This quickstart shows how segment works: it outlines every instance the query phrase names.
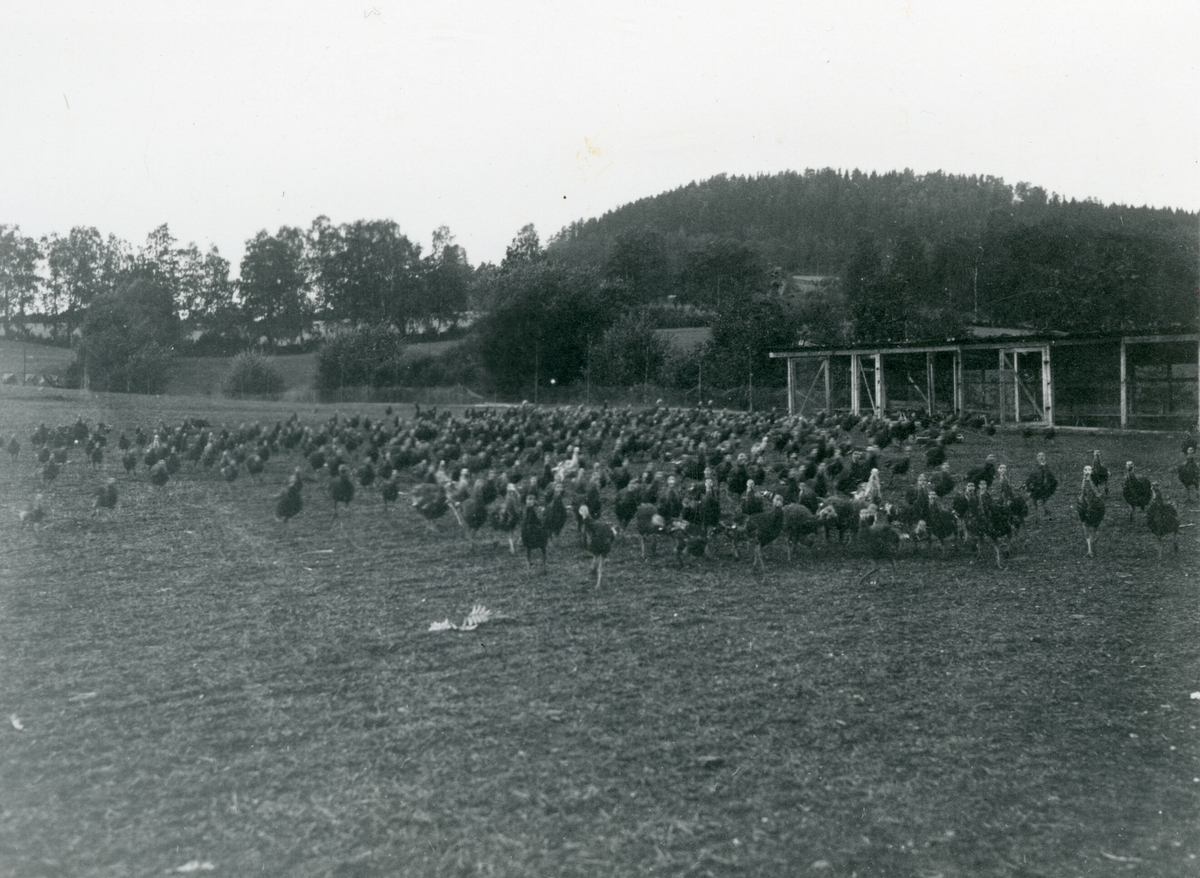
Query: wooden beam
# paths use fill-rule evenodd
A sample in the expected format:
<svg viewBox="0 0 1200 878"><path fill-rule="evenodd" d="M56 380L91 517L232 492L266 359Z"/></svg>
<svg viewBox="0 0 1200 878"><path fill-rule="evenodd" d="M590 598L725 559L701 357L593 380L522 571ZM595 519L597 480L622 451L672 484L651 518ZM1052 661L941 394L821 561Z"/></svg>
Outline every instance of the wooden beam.
<svg viewBox="0 0 1200 878"><path fill-rule="evenodd" d="M1042 363L1041 371L1043 387L1043 418L1049 427L1055 424L1054 416L1054 404L1053 375L1050 345L1045 345L1041 351Z"/></svg>
<svg viewBox="0 0 1200 878"><path fill-rule="evenodd" d="M1122 430L1128 426L1128 414L1129 410L1128 395L1127 352L1126 338L1121 339L1119 354L1119 400L1120 408L1119 425Z"/></svg>
<svg viewBox="0 0 1200 878"><path fill-rule="evenodd" d="M953 354L952 378L953 410L956 415L961 413L965 407L965 389L963 383L963 353L961 348L955 348Z"/></svg>
<svg viewBox="0 0 1200 878"><path fill-rule="evenodd" d="M825 402L826 414L831 416L834 411L833 404L831 374L831 356L826 356L823 361L824 376L825 384Z"/></svg>
<svg viewBox="0 0 1200 878"><path fill-rule="evenodd" d="M790 416L795 414L795 382L794 378L795 374L795 359L789 358L786 363L787 367L787 374L786 372L787 384L788 414Z"/></svg>
<svg viewBox="0 0 1200 878"><path fill-rule="evenodd" d="M935 383L934 352L926 352L926 375L927 397L927 410L930 416L933 416L935 409Z"/></svg>
<svg viewBox="0 0 1200 878"><path fill-rule="evenodd" d="M998 352L999 360L998 362L997 395L999 414L998 420L1000 424L1004 424L1006 411L1005 400L1004 382L1005 360L1005 350L1001 348Z"/></svg>
<svg viewBox="0 0 1200 878"><path fill-rule="evenodd" d="M1014 351L1012 356L1013 376L1014 416L1015 422L1019 424L1021 420L1020 401L1021 388L1020 379L1019 359L1020 353Z"/></svg>
<svg viewBox="0 0 1200 878"><path fill-rule="evenodd" d="M885 410L885 387L882 364L882 353L876 353L874 357L875 369L874 377L875 393L875 416L882 417Z"/></svg>
<svg viewBox="0 0 1200 878"><path fill-rule="evenodd" d="M853 352L850 356L851 388L850 405L852 415L860 415L860 393L859 389L860 375L860 368L859 355Z"/></svg>

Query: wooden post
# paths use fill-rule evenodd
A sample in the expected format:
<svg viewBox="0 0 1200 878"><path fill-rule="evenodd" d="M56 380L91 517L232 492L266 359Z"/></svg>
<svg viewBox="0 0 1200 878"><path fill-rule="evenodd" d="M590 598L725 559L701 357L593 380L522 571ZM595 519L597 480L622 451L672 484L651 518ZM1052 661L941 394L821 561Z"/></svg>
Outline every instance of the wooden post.
<svg viewBox="0 0 1200 878"><path fill-rule="evenodd" d="M1127 345L1126 338L1122 337L1120 341L1119 356L1119 402L1120 406L1119 425L1121 429L1126 429L1128 420L1128 398Z"/></svg>
<svg viewBox="0 0 1200 878"><path fill-rule="evenodd" d="M1020 423L1021 419L1020 410L1020 382L1019 359L1020 353L1014 350L1012 354L1013 382L1014 406L1014 418L1016 423Z"/></svg>
<svg viewBox="0 0 1200 878"><path fill-rule="evenodd" d="M928 413L932 417L935 411L935 383L934 352L926 352L926 359L927 406Z"/></svg>
<svg viewBox="0 0 1200 878"><path fill-rule="evenodd" d="M851 353L850 358L851 386L850 406L852 415L860 415L860 394L859 390L860 374L860 368L859 355Z"/></svg>
<svg viewBox="0 0 1200 878"><path fill-rule="evenodd" d="M826 414L831 416L833 413L833 404L831 374L831 356L826 356L823 360L825 392L825 404Z"/></svg>
<svg viewBox="0 0 1200 878"><path fill-rule="evenodd" d="M953 410L956 415L962 412L965 406L965 390L963 384L963 353L961 347L954 349L953 355L952 378Z"/></svg>
<svg viewBox="0 0 1200 878"><path fill-rule="evenodd" d="M794 399L795 389L795 380L794 376L795 370L795 359L791 357L787 358L787 384L788 414L790 416L795 414L795 403Z"/></svg>
<svg viewBox="0 0 1200 878"><path fill-rule="evenodd" d="M997 385L997 395L999 414L998 422L1003 424L1005 420L1005 414L1006 410L1005 403L1004 380L1003 381L1005 361L1004 349L998 351L999 357Z"/></svg>
<svg viewBox="0 0 1200 878"><path fill-rule="evenodd" d="M875 372L874 376L875 396L875 413L876 417L882 417L885 410L885 385L883 376L882 359L882 353L876 353L874 356Z"/></svg>
<svg viewBox="0 0 1200 878"><path fill-rule="evenodd" d="M1053 387L1053 376L1051 354L1051 349L1048 344L1042 347L1042 367L1043 397L1043 413L1044 419L1048 426L1053 426L1055 422L1054 418Z"/></svg>

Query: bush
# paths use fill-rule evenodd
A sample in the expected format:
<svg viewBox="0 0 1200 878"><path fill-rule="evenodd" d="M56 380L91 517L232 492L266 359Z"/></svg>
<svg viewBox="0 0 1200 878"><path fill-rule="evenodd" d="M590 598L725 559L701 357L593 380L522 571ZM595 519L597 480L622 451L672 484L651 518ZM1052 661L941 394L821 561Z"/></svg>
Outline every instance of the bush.
<svg viewBox="0 0 1200 878"><path fill-rule="evenodd" d="M628 313L616 321L592 347L590 359L593 381L604 386L625 386L659 381L662 368L667 355L667 344L655 330L652 322L644 312Z"/></svg>
<svg viewBox="0 0 1200 878"><path fill-rule="evenodd" d="M382 325L361 327L325 340L318 351L316 384L318 391L325 393L347 386L388 386L398 384L402 365L403 339L394 328Z"/></svg>
<svg viewBox="0 0 1200 878"><path fill-rule="evenodd" d="M270 363L266 357L254 352L244 352L234 357L229 370L224 377L221 384L221 390L224 395L237 398L260 396L278 396L283 392L285 384L283 377Z"/></svg>

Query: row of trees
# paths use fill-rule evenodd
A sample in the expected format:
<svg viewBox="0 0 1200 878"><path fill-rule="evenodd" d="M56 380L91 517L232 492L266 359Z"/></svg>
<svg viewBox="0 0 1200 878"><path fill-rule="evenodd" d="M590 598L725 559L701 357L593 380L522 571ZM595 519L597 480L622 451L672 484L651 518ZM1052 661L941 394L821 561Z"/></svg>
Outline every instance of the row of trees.
<svg viewBox="0 0 1200 878"><path fill-rule="evenodd" d="M437 229L427 256L389 220L335 224L320 216L308 227L262 231L247 242L237 282L218 250L179 245L165 225L153 231L139 250L87 227L34 242L13 226L0 226L0 311L10 325L39 310L69 334L97 309L89 331L102 336L103 323L158 314L144 344L146 363L188 330L202 330L238 349L265 339L271 348L302 336L317 317L368 328L376 334L362 353L355 344L329 354L326 381L356 378L386 341L388 366L367 376L370 383L407 374L395 347L414 331L454 322L469 311L480 319L463 357L500 392L516 393L543 380L628 384L707 368L715 384L782 373L765 353L807 342L828 345L935 340L956 337L972 321L1082 332L1193 330L1196 324L1197 250L1195 214L1064 201L1023 183L1011 187L996 178L824 171L747 178L717 178L625 206L601 218L569 226L543 246L532 224L519 230L500 264L472 268L447 228ZM712 326L712 340L693 365L663 349L654 331L664 317ZM139 380L118 376L113 385L137 386ZM88 371L104 361L93 349Z"/></svg>
<svg viewBox="0 0 1200 878"><path fill-rule="evenodd" d="M798 315L785 307L760 259L750 250L717 245L704 252L713 259L699 260L691 278L725 288L721 299L703 313L703 322L711 327L711 340L695 350L676 351L660 335L662 286L670 277L661 267L652 234L628 235L596 265L556 258L553 246L542 250L532 225L518 233L499 268L486 266L477 275L475 295L486 307L476 328L473 349L499 392L509 396L526 392L535 385L568 384L587 380L596 385L613 387L640 384L665 384L688 388L707 380L712 386L743 386L756 374L763 383L775 383L785 376L780 364L769 359L768 352L795 346L801 326ZM734 255L723 262L717 255Z"/></svg>
<svg viewBox="0 0 1200 878"><path fill-rule="evenodd" d="M319 216L307 230L284 226L273 235L264 230L247 241L238 281L230 280L231 265L214 246L204 253L193 243L181 246L165 224L150 233L144 245L135 251L127 242L89 227L75 227L65 236L52 234L39 240L21 234L19 226L0 225L0 320L17 332L35 315L54 326L63 338L71 337L92 304L140 279L169 296L179 327L232 338L237 345L265 337L271 345L297 338L310 329L316 317L393 325L401 334L456 318L466 310L472 272L465 253L445 227L434 231L432 251L427 255L391 221L359 221L338 226Z"/></svg>

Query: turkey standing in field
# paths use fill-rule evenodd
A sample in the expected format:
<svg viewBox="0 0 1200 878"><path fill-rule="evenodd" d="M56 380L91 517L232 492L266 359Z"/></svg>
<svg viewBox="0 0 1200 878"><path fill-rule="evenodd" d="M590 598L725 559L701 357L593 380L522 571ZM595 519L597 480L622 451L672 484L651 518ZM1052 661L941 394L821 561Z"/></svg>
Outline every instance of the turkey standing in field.
<svg viewBox="0 0 1200 878"><path fill-rule="evenodd" d="M15 434L13 434L6 446L6 450L11 457L13 462L16 462L18 458L20 450L20 444Z"/></svg>
<svg viewBox="0 0 1200 878"><path fill-rule="evenodd" d="M221 477L228 483L232 483L238 478L239 472L239 466L232 456L227 451L222 453L221 464L219 470ZM161 462L169 475L171 472L170 467L165 458Z"/></svg>
<svg viewBox="0 0 1200 878"><path fill-rule="evenodd" d="M1093 544L1106 511L1104 501L1092 480L1092 469L1090 465L1084 467L1084 473L1079 497L1077 503L1077 509L1087 543L1087 556L1094 557Z"/></svg>
<svg viewBox="0 0 1200 878"><path fill-rule="evenodd" d="M1055 492L1057 485L1057 479L1048 466L1045 453L1040 451L1037 456L1037 468L1027 476L1025 486L1034 504L1035 511L1040 502L1046 518L1050 516L1047 504Z"/></svg>
<svg viewBox="0 0 1200 878"><path fill-rule="evenodd" d="M936 471L929 476L929 485L934 490L938 497L944 497L952 493L955 487L956 482L950 471L949 463L943 462Z"/></svg>
<svg viewBox="0 0 1200 878"><path fill-rule="evenodd" d="M633 522L640 544L642 558L646 558L646 538L666 534L668 529L668 522L658 511L656 505L649 503L640 503L635 511Z"/></svg>
<svg viewBox="0 0 1200 878"><path fill-rule="evenodd" d="M637 490L627 487L618 490L614 500L614 512L620 529L624 534L635 515L640 502Z"/></svg>
<svg viewBox="0 0 1200 878"><path fill-rule="evenodd" d="M816 534L820 526L814 513L805 506L798 503L784 505L783 512L784 519L783 528L787 538L788 548L788 562L792 560L795 547L798 543Z"/></svg>
<svg viewBox="0 0 1200 878"><path fill-rule="evenodd" d="M1159 560L1162 561L1163 541L1168 535L1173 539L1174 551L1178 551L1177 533L1179 528L1179 517L1175 506L1165 501L1157 484L1152 484L1152 498L1146 510L1146 519L1148 527L1158 540L1159 546Z"/></svg>
<svg viewBox="0 0 1200 878"><path fill-rule="evenodd" d="M741 500L740 510L743 515L748 516L759 514L765 511L765 505L763 496L757 489L754 479L748 479Z"/></svg>
<svg viewBox="0 0 1200 878"><path fill-rule="evenodd" d="M333 515L337 517L339 504L344 504L347 508L354 497L355 491L354 484L350 477L349 468L343 463L338 469L337 473L331 480L329 487L330 496L333 502Z"/></svg>
<svg viewBox="0 0 1200 878"><path fill-rule="evenodd" d="M681 516L683 509L683 501L675 476L669 476L666 491L659 497L657 508L660 515L668 522Z"/></svg>
<svg viewBox="0 0 1200 878"><path fill-rule="evenodd" d="M395 503L400 493L399 474L397 471L393 470L386 479L383 480L380 485L380 492L385 511L389 508L390 504Z"/></svg>
<svg viewBox="0 0 1200 878"><path fill-rule="evenodd" d="M563 499L563 485L557 481L552 488L552 495L543 517L543 524L550 539L558 537L566 523L568 515L565 503Z"/></svg>
<svg viewBox="0 0 1200 878"><path fill-rule="evenodd" d="M986 459L983 465L969 469L966 475L966 481L976 484L982 481L991 485L995 480L997 470L996 457L994 454L988 454Z"/></svg>
<svg viewBox="0 0 1200 878"><path fill-rule="evenodd" d="M136 469L138 461L136 453L131 450L126 450L122 456L122 464L127 474L132 472Z"/></svg>
<svg viewBox="0 0 1200 878"><path fill-rule="evenodd" d="M992 495L986 482L981 482L977 485L976 498L978 513L978 534L990 542L994 549L998 568L1003 569L1001 545L1001 541L1009 539L1013 533L1013 525L1010 507L1000 502Z"/></svg>
<svg viewBox="0 0 1200 878"><path fill-rule="evenodd" d="M275 516L286 523L293 517L299 514L303 507L301 469L297 467L283 490L277 495L275 505Z"/></svg>
<svg viewBox="0 0 1200 878"><path fill-rule="evenodd" d="M149 477L152 484L156 487L162 487L166 485L170 478L170 474L167 468L165 461L159 460L149 469Z"/></svg>
<svg viewBox="0 0 1200 878"><path fill-rule="evenodd" d="M94 506L92 515L94 518L100 509L114 510L116 505L118 497L115 479L109 478L104 484L96 489Z"/></svg>
<svg viewBox="0 0 1200 878"><path fill-rule="evenodd" d="M1101 462L1101 453L1098 449L1093 451L1092 472L1092 479L1093 483L1106 499L1108 495L1108 489L1107 484L1109 477L1108 467Z"/></svg>
<svg viewBox="0 0 1200 878"><path fill-rule="evenodd" d="M704 491L699 500L696 521L705 531L718 526L721 518L721 507L720 496L712 477L705 479Z"/></svg>
<svg viewBox="0 0 1200 878"><path fill-rule="evenodd" d="M509 541L511 554L515 555L515 549L516 529L521 525L523 518L523 507L517 487L510 482L506 488L505 497L496 499L486 510L486 517L491 527L505 535Z"/></svg>
<svg viewBox="0 0 1200 878"><path fill-rule="evenodd" d="M701 557L707 552L707 532L702 526L684 517L674 520L670 525L670 532L675 542L675 555L678 564L682 567L685 553L694 557Z"/></svg>
<svg viewBox="0 0 1200 878"><path fill-rule="evenodd" d="M1183 464L1178 468L1178 476L1181 483L1185 488L1187 501L1191 502L1193 490L1200 490L1200 466L1197 462L1195 455L1195 447L1189 446L1186 450L1186 458Z"/></svg>
<svg viewBox="0 0 1200 878"><path fill-rule="evenodd" d="M1150 504L1152 497L1152 485L1149 479L1136 474L1134 470L1134 465L1133 461L1126 461L1126 473L1122 490L1123 498L1130 508L1129 522L1133 522L1135 509L1145 509Z"/></svg>
<svg viewBox="0 0 1200 878"><path fill-rule="evenodd" d="M578 512L582 526L582 534L584 551L592 558L592 567L597 573L596 587L600 588L604 558L611 550L615 541L616 532L613 527L597 521L592 518L587 506L579 506Z"/></svg>
<svg viewBox="0 0 1200 878"><path fill-rule="evenodd" d="M451 508L442 487L435 483L423 482L413 487L411 505L425 519L426 527L430 532L437 533L433 522L444 515Z"/></svg>
<svg viewBox="0 0 1200 878"><path fill-rule="evenodd" d="M928 491L928 509L926 515L926 529L930 536L938 541L943 557L945 553L945 540L957 537L959 530L959 520L953 511L944 507L931 487Z"/></svg>
<svg viewBox="0 0 1200 878"><path fill-rule="evenodd" d="M1002 464L997 468L995 486L997 500L1006 512L1010 522L1013 536L1016 536L1028 515L1028 505L1024 496L1016 491L1007 477L1007 465Z"/></svg>
<svg viewBox="0 0 1200 878"><path fill-rule="evenodd" d="M521 540L527 554L527 567L532 568L532 554L535 550L540 551L542 558L542 571L546 571L548 535L537 512L535 496L531 493L525 498L525 508L521 526Z"/></svg>
<svg viewBox="0 0 1200 878"><path fill-rule="evenodd" d="M248 473L257 480L263 473L265 469L265 461L258 453L252 453L246 458L245 465Z"/></svg>
<svg viewBox="0 0 1200 878"><path fill-rule="evenodd" d="M483 501L481 484L476 486L461 504L461 514L464 528L469 540L473 541L475 535L478 531L488 520L489 512L488 505Z"/></svg>
<svg viewBox="0 0 1200 878"><path fill-rule="evenodd" d="M774 497L770 508L754 515L749 516L746 523L746 537L754 545L754 559L751 569L757 569L765 571L762 552L763 548L771 543L782 533L784 520L783 507L783 497L777 494Z"/></svg>
<svg viewBox="0 0 1200 878"><path fill-rule="evenodd" d="M860 524L858 532L858 540L874 563L873 567L860 577L859 583L880 570L884 561L890 563L894 573L896 568L895 560L900 550L904 537L889 519L886 509L881 509L872 503L859 510Z"/></svg>

